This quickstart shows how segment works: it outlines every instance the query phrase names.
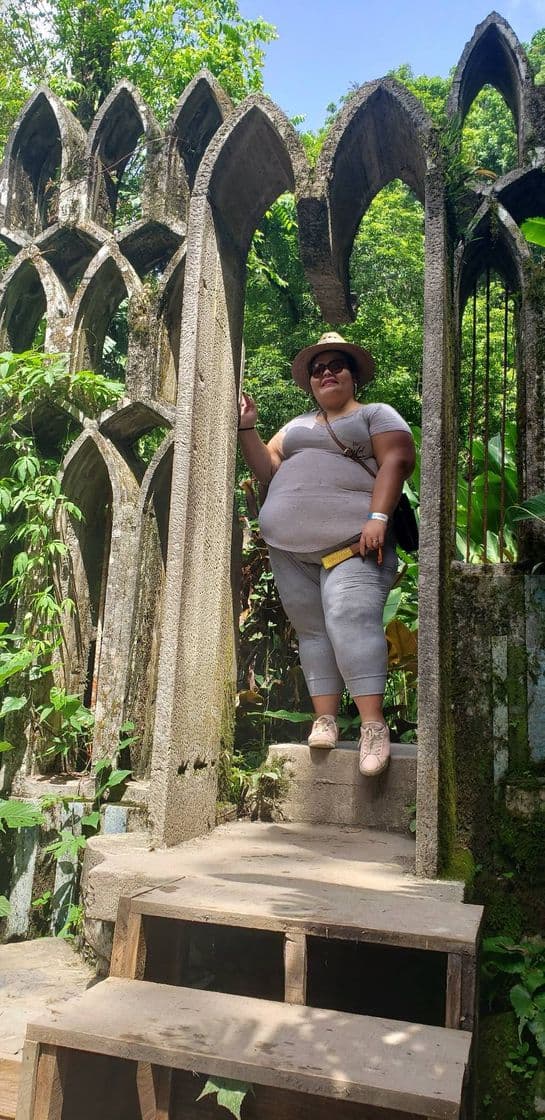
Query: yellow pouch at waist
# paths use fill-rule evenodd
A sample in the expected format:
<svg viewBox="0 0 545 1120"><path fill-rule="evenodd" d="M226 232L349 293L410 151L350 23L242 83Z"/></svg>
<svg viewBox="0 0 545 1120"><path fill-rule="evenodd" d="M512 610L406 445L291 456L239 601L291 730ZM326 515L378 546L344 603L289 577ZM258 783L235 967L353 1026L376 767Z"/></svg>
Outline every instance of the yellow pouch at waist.
<svg viewBox="0 0 545 1120"><path fill-rule="evenodd" d="M330 569L346 560L351 558L359 553L359 537L358 540L344 547L327 554L321 558L321 563L326 569Z"/></svg>

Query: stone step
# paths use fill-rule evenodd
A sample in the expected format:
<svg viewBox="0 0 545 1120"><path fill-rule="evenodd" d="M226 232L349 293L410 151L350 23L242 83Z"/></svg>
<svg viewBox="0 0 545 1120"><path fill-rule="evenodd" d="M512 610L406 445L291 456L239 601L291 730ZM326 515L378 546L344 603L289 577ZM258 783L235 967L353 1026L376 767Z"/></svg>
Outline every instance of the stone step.
<svg viewBox="0 0 545 1120"><path fill-rule="evenodd" d="M21 1071L23 1047L27 1023L29 1019L82 993L94 979L94 970L75 953L68 941L57 938L45 937L29 941L0 945L0 1027L0 1119L11 1120L15 1117Z"/></svg>
<svg viewBox="0 0 545 1120"><path fill-rule="evenodd" d="M411 807L416 801L416 765L417 749L415 744L392 744L390 765L387 770L376 778L362 778L358 768L358 744L342 741L333 751L311 749L305 744L279 744L270 747L268 758L285 760L289 786L287 794L280 807L285 820L375 828L386 831L407 832L411 817Z"/></svg>
<svg viewBox="0 0 545 1120"><path fill-rule="evenodd" d="M188 875L248 878L266 883L280 884L288 878L299 878L305 884L318 882L361 889L398 892L400 898L422 896L448 901L462 901L464 884L456 881L420 879L414 875L415 844L412 835L370 829L296 822L250 822L246 820L222 825L205 835L166 849L152 850L147 834L135 833L96 837L89 840L84 854L83 883L86 919L114 923L120 897Z"/></svg>
<svg viewBox="0 0 545 1120"><path fill-rule="evenodd" d="M244 1104L245 1116L269 1120L282 1116L284 1120L357 1120L398 1117L458 1120L463 1103L472 1037L463 1032L190 989L110 978L53 1014L29 1025L25 1050L25 1072L17 1120L94 1120L99 1115L123 1117L135 1116L192 1120L221 1113L197 1100L205 1078L228 1078L253 1086Z"/></svg>

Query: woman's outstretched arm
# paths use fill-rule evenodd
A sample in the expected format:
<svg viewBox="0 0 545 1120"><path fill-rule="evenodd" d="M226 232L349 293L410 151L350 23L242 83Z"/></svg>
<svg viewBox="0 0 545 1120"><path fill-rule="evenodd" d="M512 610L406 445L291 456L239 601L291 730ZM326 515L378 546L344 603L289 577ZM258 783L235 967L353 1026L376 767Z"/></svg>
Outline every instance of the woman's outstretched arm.
<svg viewBox="0 0 545 1120"><path fill-rule="evenodd" d="M241 452L247 465L260 483L268 484L282 461L281 449L282 445L282 437L280 433L276 433L267 445L263 442L256 429L257 415L257 407L254 401L246 393L242 394L239 424L239 437Z"/></svg>

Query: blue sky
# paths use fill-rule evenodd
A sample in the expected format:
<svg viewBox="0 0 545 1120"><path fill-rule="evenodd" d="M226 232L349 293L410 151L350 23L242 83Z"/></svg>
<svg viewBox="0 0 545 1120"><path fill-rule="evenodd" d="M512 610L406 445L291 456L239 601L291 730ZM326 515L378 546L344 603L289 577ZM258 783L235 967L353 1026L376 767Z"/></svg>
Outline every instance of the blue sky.
<svg viewBox="0 0 545 1120"><path fill-rule="evenodd" d="M403 63L409 63L415 73L446 76L457 63L466 42L472 35L475 27L492 9L492 4L474 0L326 0L239 0L239 9L246 18L262 17L277 27L279 38L267 48L264 78L266 92L290 115L305 114L305 124L314 130L324 123L328 103L339 100L352 82L359 84L382 76L389 70ZM528 42L534 32L545 25L545 0L506 0L499 10L522 42Z"/></svg>

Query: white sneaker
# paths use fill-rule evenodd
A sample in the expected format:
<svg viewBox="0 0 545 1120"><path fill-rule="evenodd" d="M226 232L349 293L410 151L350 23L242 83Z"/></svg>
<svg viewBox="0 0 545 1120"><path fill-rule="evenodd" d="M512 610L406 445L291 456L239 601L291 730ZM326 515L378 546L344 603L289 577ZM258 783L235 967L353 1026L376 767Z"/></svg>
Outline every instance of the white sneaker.
<svg viewBox="0 0 545 1120"><path fill-rule="evenodd" d="M390 758L390 737L388 727L384 724L377 721L372 721L361 724L359 768L361 774L368 777L375 777L384 771L388 765Z"/></svg>
<svg viewBox="0 0 545 1120"><path fill-rule="evenodd" d="M321 715L315 720L307 740L309 747L315 748L332 749L337 745L338 737L338 730L335 718L329 715Z"/></svg>

